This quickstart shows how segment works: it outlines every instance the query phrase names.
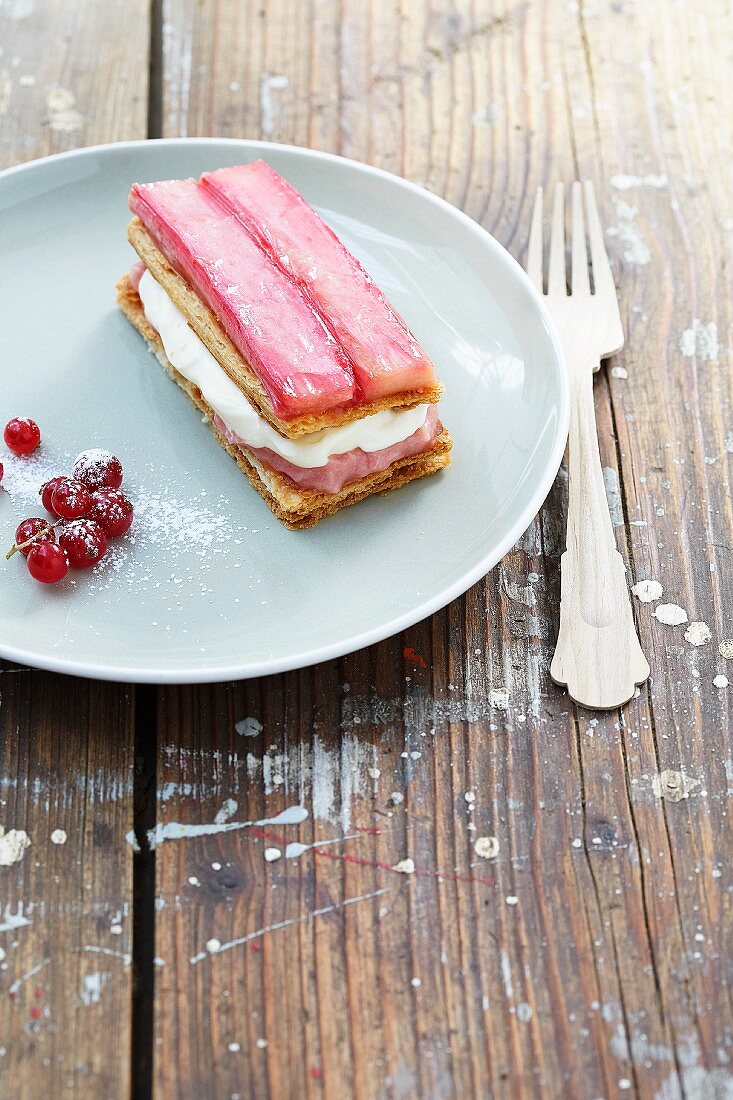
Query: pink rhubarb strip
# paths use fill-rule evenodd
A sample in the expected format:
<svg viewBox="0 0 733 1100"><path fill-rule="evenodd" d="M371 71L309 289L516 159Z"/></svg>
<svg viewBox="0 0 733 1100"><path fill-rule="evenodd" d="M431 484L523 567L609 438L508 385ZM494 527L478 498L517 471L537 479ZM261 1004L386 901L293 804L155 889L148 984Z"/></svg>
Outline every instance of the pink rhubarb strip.
<svg viewBox="0 0 733 1100"><path fill-rule="evenodd" d="M261 247L306 290L352 361L355 378L364 402L408 391L429 389L436 384L435 367L369 274L304 199L288 182L261 160L250 164L204 173L200 182L227 208L234 212Z"/></svg>
<svg viewBox="0 0 733 1100"><path fill-rule="evenodd" d="M252 367L268 393L277 416L285 420L308 414L317 415L331 409L353 403L356 394L351 364L321 318L303 294L242 227L239 221L192 179L132 185L129 202L131 210L138 215L162 252L217 318L239 352Z"/></svg>

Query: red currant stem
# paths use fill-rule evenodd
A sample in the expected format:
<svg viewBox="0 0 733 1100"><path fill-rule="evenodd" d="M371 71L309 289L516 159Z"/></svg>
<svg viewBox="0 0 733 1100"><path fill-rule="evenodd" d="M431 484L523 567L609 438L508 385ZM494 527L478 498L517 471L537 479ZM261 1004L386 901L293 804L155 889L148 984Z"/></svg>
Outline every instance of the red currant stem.
<svg viewBox="0 0 733 1100"><path fill-rule="evenodd" d="M51 523L47 523L46 527L40 528L31 538L20 544L14 544L6 554L6 560L9 560L16 553L32 545L45 534L47 528L52 528L57 526L62 522L60 519Z"/></svg>

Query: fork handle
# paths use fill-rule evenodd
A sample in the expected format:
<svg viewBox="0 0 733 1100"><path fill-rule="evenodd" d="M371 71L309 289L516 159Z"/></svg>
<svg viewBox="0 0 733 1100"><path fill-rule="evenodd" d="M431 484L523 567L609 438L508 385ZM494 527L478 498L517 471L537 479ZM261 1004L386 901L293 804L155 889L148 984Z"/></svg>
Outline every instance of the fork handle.
<svg viewBox="0 0 733 1100"><path fill-rule="evenodd" d="M597 364L592 363L571 372L571 412L569 442L569 498L566 548L561 560L561 600L559 637L550 670L553 681L566 686L572 699L583 706L596 709L613 709L630 700L636 687L648 678L650 670L636 633L623 559L618 551L609 513L598 445L593 393L593 367Z"/></svg>

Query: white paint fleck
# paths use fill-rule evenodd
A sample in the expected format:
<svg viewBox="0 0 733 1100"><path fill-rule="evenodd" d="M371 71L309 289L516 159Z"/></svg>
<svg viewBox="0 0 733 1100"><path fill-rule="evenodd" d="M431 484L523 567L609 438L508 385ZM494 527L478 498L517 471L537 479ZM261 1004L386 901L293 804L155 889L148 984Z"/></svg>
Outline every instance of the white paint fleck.
<svg viewBox="0 0 733 1100"><path fill-rule="evenodd" d="M238 804L236 800L229 798L223 801L222 805L216 814L214 820L215 824L223 824L231 820L238 808Z"/></svg>
<svg viewBox="0 0 733 1100"><path fill-rule="evenodd" d="M518 897L513 895L506 895L505 900L506 904L510 906L516 906L519 901Z"/></svg>
<svg viewBox="0 0 733 1100"><path fill-rule="evenodd" d="M267 863L278 861L282 856L282 852L280 848L274 847L269 847L264 850L264 858Z"/></svg>
<svg viewBox="0 0 733 1100"><path fill-rule="evenodd" d="M80 996L82 1003L86 1006L90 1006L101 1002L103 988L111 981L113 975L109 972L94 972L83 976Z"/></svg>
<svg viewBox="0 0 733 1100"><path fill-rule="evenodd" d="M652 777L652 788L655 796L672 802L676 802L689 798L691 794L696 794L701 786L701 781L694 778L681 771L666 769Z"/></svg>
<svg viewBox="0 0 733 1100"><path fill-rule="evenodd" d="M0 926L0 932L15 930L15 929L31 925L32 921L25 916L24 909L24 902L19 900L14 912L6 903Z"/></svg>
<svg viewBox="0 0 733 1100"><path fill-rule="evenodd" d="M390 795L388 801L394 805L398 805L404 802L404 793L397 791L393 791Z"/></svg>
<svg viewBox="0 0 733 1100"><path fill-rule="evenodd" d="M99 945L84 945L77 949L81 952L97 954L112 958L119 959L126 966L130 965L131 961L131 954L119 951Z"/></svg>
<svg viewBox="0 0 733 1100"><path fill-rule="evenodd" d="M234 1053L239 1052L241 1048L239 1043L235 1042L230 1042L228 1045L228 1051Z"/></svg>
<svg viewBox="0 0 733 1100"><path fill-rule="evenodd" d="M611 186L618 190L628 190L634 188L644 187L655 188L664 188L668 186L668 177L664 174L657 175L653 174L639 175L630 175L618 174L611 177L610 182Z"/></svg>
<svg viewBox="0 0 733 1100"><path fill-rule="evenodd" d="M476 798L475 792L471 791L466 791L464 794L464 798L465 802L471 804L475 802Z"/></svg>
<svg viewBox="0 0 733 1100"><path fill-rule="evenodd" d="M617 238L622 247L622 254L625 261L630 264L641 266L648 264L651 260L651 255L648 247L635 221L639 209L617 199L615 203L617 218L617 225L609 227L607 231L608 236Z"/></svg>
<svg viewBox="0 0 733 1100"><path fill-rule="evenodd" d="M411 984L413 988L418 988L421 986L422 982L419 977L413 977L411 980Z"/></svg>
<svg viewBox="0 0 733 1100"><path fill-rule="evenodd" d="M719 352L717 325L714 321L705 323L696 318L694 318L691 327L684 330L679 340L679 349L683 356L688 357L696 356L702 361L710 361L718 358Z"/></svg>
<svg viewBox="0 0 733 1100"><path fill-rule="evenodd" d="M494 836L481 836L475 841L474 850L479 857L486 859L493 859L498 855L500 848L498 839Z"/></svg>
<svg viewBox="0 0 733 1100"><path fill-rule="evenodd" d="M583 844L582 839L578 837L572 839L571 844L572 847L578 849L582 848Z"/></svg>
<svg viewBox="0 0 733 1100"><path fill-rule="evenodd" d="M532 1007L526 1002L520 1002L516 1007L516 1017L522 1022L528 1022L532 1019L533 1013Z"/></svg>
<svg viewBox="0 0 733 1100"><path fill-rule="evenodd" d="M235 723L235 730L238 735L245 737L257 737L263 728L262 723L254 717L249 716L240 720Z"/></svg>
<svg viewBox="0 0 733 1100"><path fill-rule="evenodd" d="M631 589L632 593L643 603L649 603L661 599L664 591L663 586L656 580L645 579L638 582Z"/></svg>
<svg viewBox="0 0 733 1100"><path fill-rule="evenodd" d="M690 644L696 647L704 645L708 643L712 640L712 634L708 626L703 622L691 622L684 635L686 641Z"/></svg>
<svg viewBox="0 0 733 1100"><path fill-rule="evenodd" d="M720 674L715 676L713 680L713 684L716 688L723 689L728 687L729 683L727 676Z"/></svg>
<svg viewBox="0 0 733 1100"><path fill-rule="evenodd" d="M379 779L381 772L379 768L374 767L368 769L368 773L369 777L375 780Z"/></svg>
<svg viewBox="0 0 733 1100"><path fill-rule="evenodd" d="M31 842L26 831L21 829L12 829L5 833L4 828L0 825L0 866L11 866L21 861Z"/></svg>
<svg viewBox="0 0 733 1100"><path fill-rule="evenodd" d="M59 87L55 87L49 90L47 97L46 104L49 112L48 123L49 128L55 132L64 133L69 133L82 130L84 126L84 118L75 107L76 101L74 94L70 90Z"/></svg>
<svg viewBox="0 0 733 1100"><path fill-rule="evenodd" d="M14 996L19 990L22 984L38 973L50 964L50 958L47 958L40 963L36 965L26 972L20 977L14 980L7 991L10 996Z"/></svg>
<svg viewBox="0 0 733 1100"><path fill-rule="evenodd" d="M607 501L612 524L616 527L624 525L623 510L622 500L619 485L618 474L616 470L610 467L603 467L603 478Z"/></svg>
<svg viewBox="0 0 733 1100"><path fill-rule="evenodd" d="M396 872L404 874L413 874L415 871L415 864L412 858L408 857L395 864L392 869Z"/></svg>
<svg viewBox="0 0 733 1100"><path fill-rule="evenodd" d="M298 825L308 818L308 810L301 806L292 806L284 810L275 817L241 822L226 821L222 823L198 824L186 824L177 822L161 823L147 833L149 845L152 851L165 841L210 835L264 825ZM130 831L125 838L133 847L136 842L134 832Z"/></svg>
<svg viewBox="0 0 733 1100"><path fill-rule="evenodd" d="M677 626L688 622L688 617L686 611L678 605L674 604L659 604L652 614L660 623L670 626Z"/></svg>
<svg viewBox="0 0 733 1100"><path fill-rule="evenodd" d="M222 946L220 941L216 938L212 938L207 941L205 946L208 954L214 954L219 952Z"/></svg>
<svg viewBox="0 0 733 1100"><path fill-rule="evenodd" d="M203 961L212 953L222 953L262 937L266 934L340 910L348 906L378 897L390 891L390 887L384 887L371 893L347 898L343 902L305 913L298 917L286 919L277 923L265 926L226 943L222 944L217 940L208 941L205 950L189 958L189 962L193 965ZM210 950L209 944L215 944L214 950ZM380 916L384 915L380 909Z"/></svg>
<svg viewBox="0 0 733 1100"><path fill-rule="evenodd" d="M57 828L52 831L50 838L51 842L55 845L62 845L66 843L67 839L67 835L66 831L60 828Z"/></svg>
<svg viewBox="0 0 733 1100"><path fill-rule="evenodd" d="M623 380L628 380L628 371L623 367L619 366L615 366L611 368L611 376L618 379Z"/></svg>
<svg viewBox="0 0 733 1100"><path fill-rule="evenodd" d="M508 709L510 697L509 689L503 686L491 688L489 692L489 706L497 710L504 711Z"/></svg>
<svg viewBox="0 0 733 1100"><path fill-rule="evenodd" d="M258 1049L264 1049L268 1047L268 1041L264 1038L258 1038L256 1041L256 1045Z"/></svg>
<svg viewBox="0 0 733 1100"><path fill-rule="evenodd" d="M264 72L260 78L260 102L262 135L266 138L271 137L278 123L281 107L279 100L272 93L286 89L289 85L288 77L278 74L271 74Z"/></svg>

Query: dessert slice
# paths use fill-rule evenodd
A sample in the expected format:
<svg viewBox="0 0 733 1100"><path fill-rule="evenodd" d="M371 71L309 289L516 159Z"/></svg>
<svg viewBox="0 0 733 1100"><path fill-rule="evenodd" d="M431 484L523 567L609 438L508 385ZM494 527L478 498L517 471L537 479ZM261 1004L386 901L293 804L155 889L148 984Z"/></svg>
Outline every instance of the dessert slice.
<svg viewBox="0 0 733 1100"><path fill-rule="evenodd" d="M434 366L370 275L298 192L263 160L202 174L201 184L234 214L268 254L304 288L351 359L355 380L365 403L407 392L421 390L424 401L435 401L440 396Z"/></svg>
<svg viewBox="0 0 733 1100"><path fill-rule="evenodd" d="M232 455L277 516L290 528L306 527L365 496L386 491L449 465L451 438L441 425L434 400L441 392L431 364L379 290L373 297L371 279L303 201L307 214L329 234L329 249L321 249L319 264L332 262L352 310L373 314L371 325L348 325L348 309L333 320L338 302L332 293L327 307L292 267L282 261L215 190L189 179L133 186L129 203L135 215L127 233L142 260L118 284L118 301L125 315L144 337L161 364L205 416L220 444ZM404 359L415 348L413 370L405 370ZM386 332L381 336L374 319L382 312ZM401 389L389 393L399 372ZM297 218L290 221L296 237ZM388 382L375 382L382 373Z"/></svg>

